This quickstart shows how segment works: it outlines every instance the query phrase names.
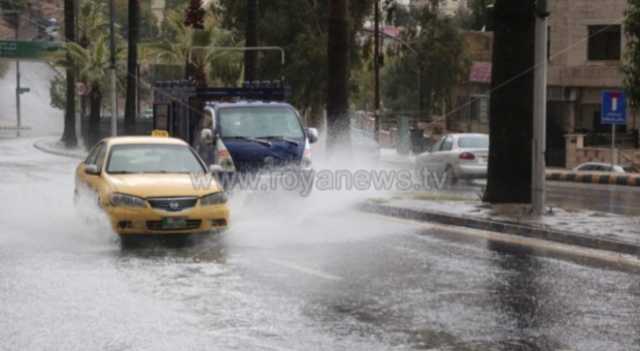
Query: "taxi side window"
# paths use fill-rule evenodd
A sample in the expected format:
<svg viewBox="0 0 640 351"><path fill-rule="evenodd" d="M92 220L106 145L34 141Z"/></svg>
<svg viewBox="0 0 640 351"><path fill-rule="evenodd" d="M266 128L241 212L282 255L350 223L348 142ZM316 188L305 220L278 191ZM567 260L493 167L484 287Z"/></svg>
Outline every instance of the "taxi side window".
<svg viewBox="0 0 640 351"><path fill-rule="evenodd" d="M97 152L96 162L95 164L97 165L99 170L101 171L103 166L106 154L106 148L104 144L102 144L99 149L98 154Z"/></svg>
<svg viewBox="0 0 640 351"><path fill-rule="evenodd" d="M96 164L96 159L99 151L100 151L102 144L97 144L99 145L94 146L92 150L90 152L88 156L85 160L84 163L88 165Z"/></svg>

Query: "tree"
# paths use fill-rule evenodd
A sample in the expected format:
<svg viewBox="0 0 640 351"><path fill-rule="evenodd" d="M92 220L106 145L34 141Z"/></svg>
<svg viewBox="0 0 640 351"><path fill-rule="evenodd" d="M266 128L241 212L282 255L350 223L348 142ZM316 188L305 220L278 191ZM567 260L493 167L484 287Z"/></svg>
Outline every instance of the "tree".
<svg viewBox="0 0 640 351"><path fill-rule="evenodd" d="M279 54L263 52L258 54L257 75L263 80L275 80L284 77L292 92L291 101L310 121L310 125L320 127L322 123L323 111L326 101L328 74L327 40L328 24L327 19L328 1L288 0L258 1L258 10L257 17L261 19L257 24L259 36L257 45L279 46L285 49L287 57L286 64L281 66ZM223 21L224 27L230 29L240 37L244 35L247 18L247 2L234 0L218 0L214 10ZM351 0L349 4L349 47L354 48L359 46L357 33L361 31L366 20L373 10L373 0ZM350 50L349 70L358 68L364 63L361 59L362 50Z"/></svg>
<svg viewBox="0 0 640 351"><path fill-rule="evenodd" d="M257 37L257 0L247 0L247 9L246 34L245 38L247 47L256 47L258 42ZM246 51L244 55L244 60L245 74L244 81L252 81L256 80L256 76L257 52L253 51Z"/></svg>
<svg viewBox="0 0 640 351"><path fill-rule="evenodd" d="M328 60L327 109L327 146L330 154L340 150L350 149L350 120L348 112L349 108L349 92L348 88L349 74L349 56L350 46L348 10L348 0L329 0L329 24L327 54Z"/></svg>
<svg viewBox="0 0 640 351"><path fill-rule="evenodd" d="M439 108L451 95L452 90L468 72L469 60L466 56L462 34L456 26L451 18L441 16L428 7L422 8L412 8L408 21L408 25L401 35L402 44L397 54L392 55L383 69L382 80L382 88L385 107L396 111L423 110L422 119L430 120L432 110Z"/></svg>
<svg viewBox="0 0 640 351"><path fill-rule="evenodd" d="M207 14L204 19L203 29L197 30L186 25L180 8L168 12L164 26L164 36L161 41L148 45L145 49L144 56L152 60L158 59L165 64L192 66L190 72L185 69L185 79L191 79L194 71L200 85L207 85L208 81L219 81L227 83L236 83L242 70L242 62L237 60L237 55L229 52L219 51L211 47L220 46L235 46L237 42L232 32L222 29L219 24L220 20L215 14Z"/></svg>
<svg viewBox="0 0 640 351"><path fill-rule="evenodd" d="M497 0L494 13L495 39L493 57L492 90L490 105L491 114L490 123L490 147L487 188L484 200L491 203L531 203L532 161L533 107L533 81L535 26L535 0L524 0L515 2L511 0Z"/></svg>
<svg viewBox="0 0 640 351"><path fill-rule="evenodd" d="M66 68L75 67L77 71L77 79L88 87L89 93L88 98L90 114L85 143L87 147L92 147L100 138L100 121L103 99L111 90L108 75L111 66L110 59L109 36L107 14L105 3L89 0L85 0L80 3L79 31L80 43L70 42L65 43L62 52L54 56L53 64ZM126 50L123 38L116 34L116 59L120 61L125 59ZM119 81L120 86L123 86L122 81L126 78L122 77Z"/></svg>
<svg viewBox="0 0 640 351"><path fill-rule="evenodd" d="M625 89L628 95L631 106L637 110L640 108L640 0L628 0L628 4L625 13L624 29L627 36L625 55L623 66L624 80Z"/></svg>
<svg viewBox="0 0 640 351"><path fill-rule="evenodd" d="M109 33L109 24L107 20L110 14L107 11L106 2L97 2L89 0L80 0L79 4L78 33L78 44L84 48L88 48L93 42L92 40L105 33ZM81 115L84 120L89 102L89 96L85 94L80 99ZM128 7L124 4L120 4L116 1L116 16L120 11L117 10ZM89 86L88 82L80 80L85 86ZM123 19L122 21L117 20L117 23L127 23Z"/></svg>
<svg viewBox="0 0 640 351"><path fill-rule="evenodd" d="M139 0L129 0L129 15L128 22L129 26L128 35L128 51L126 88L125 117L125 128L129 133L133 132L136 116L136 105L138 69L138 46L139 34L140 4Z"/></svg>
<svg viewBox="0 0 640 351"><path fill-rule="evenodd" d="M148 42L157 40L159 32L159 24L149 5L149 1L142 1L138 0L138 33L139 43ZM116 22L118 26L116 29L122 37L128 38L129 32L129 0L115 0L116 12L115 11Z"/></svg>
<svg viewBox="0 0 640 351"><path fill-rule="evenodd" d="M189 5L186 10L185 17L185 22L184 22L187 27L191 27L195 29L204 29L204 23L205 11L203 8L202 0L191 0Z"/></svg>
<svg viewBox="0 0 640 351"><path fill-rule="evenodd" d="M108 73L111 68L109 42L107 32L104 32L95 37L90 46L86 48L76 43L70 42L64 44L64 48L67 56L71 58L72 62L66 61L58 61L57 64L68 67L73 62L77 66L80 80L89 86L89 99L90 111L88 131L86 146L90 147L98 141L100 136L99 129L103 97L108 90ZM116 55L117 59L123 59L126 52L123 50L122 45L118 45L116 49Z"/></svg>
<svg viewBox="0 0 640 351"><path fill-rule="evenodd" d="M455 16L459 26L464 29L467 30L479 31L488 27L490 27L491 22L490 13L490 8L495 2L495 0L467 0L466 6L460 6L457 10Z"/></svg>
<svg viewBox="0 0 640 351"><path fill-rule="evenodd" d="M68 55L69 64L66 71L67 78L66 89L66 102L64 128L62 140L66 147L73 147L77 146L77 138L75 128L75 114L76 110L75 101L76 68L72 57ZM65 38L68 43L74 43L76 39L75 34L75 9L73 0L65 0L64 4L65 24Z"/></svg>

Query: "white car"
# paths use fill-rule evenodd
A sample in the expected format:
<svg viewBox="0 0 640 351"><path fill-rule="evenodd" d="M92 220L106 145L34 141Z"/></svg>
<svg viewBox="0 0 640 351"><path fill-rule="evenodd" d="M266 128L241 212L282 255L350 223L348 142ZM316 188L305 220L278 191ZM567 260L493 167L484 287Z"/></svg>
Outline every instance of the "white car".
<svg viewBox="0 0 640 351"><path fill-rule="evenodd" d="M445 135L437 142L431 146L427 152L421 154L416 157L416 171L423 172L423 177L426 171L438 174L446 173L448 182L455 184L460 179L479 179L486 178L489 146L489 136L485 134L469 134L451 134Z"/></svg>
<svg viewBox="0 0 640 351"><path fill-rule="evenodd" d="M619 165L612 165L608 163L596 162L589 162L581 164L573 169L574 172L603 172L622 173L626 173L623 167Z"/></svg>

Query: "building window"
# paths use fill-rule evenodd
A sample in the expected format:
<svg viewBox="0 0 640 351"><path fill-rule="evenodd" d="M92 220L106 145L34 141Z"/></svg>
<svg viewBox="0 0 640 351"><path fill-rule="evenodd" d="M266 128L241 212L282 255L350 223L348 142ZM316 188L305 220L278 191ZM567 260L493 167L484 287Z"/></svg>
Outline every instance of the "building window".
<svg viewBox="0 0 640 351"><path fill-rule="evenodd" d="M588 26L588 32L589 36L588 41L588 60L593 61L616 60L620 60L621 56L621 25L595 25L593 26Z"/></svg>

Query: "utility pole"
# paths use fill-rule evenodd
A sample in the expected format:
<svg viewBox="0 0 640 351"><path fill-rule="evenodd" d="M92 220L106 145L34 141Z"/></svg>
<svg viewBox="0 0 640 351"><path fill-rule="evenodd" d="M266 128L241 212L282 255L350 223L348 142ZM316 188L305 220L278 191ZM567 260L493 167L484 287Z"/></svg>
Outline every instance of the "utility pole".
<svg viewBox="0 0 640 351"><path fill-rule="evenodd" d="M83 136L82 129L82 120L84 116L83 112L82 103L83 97L79 97L80 109L80 113L77 113L77 110L74 109L75 119L75 132L78 137ZM75 39L78 43L81 38L79 18L80 18L80 0L74 0L74 5L75 35Z"/></svg>
<svg viewBox="0 0 640 351"><path fill-rule="evenodd" d="M111 136L117 136L118 132L117 125L117 92L116 69L116 64L115 29L115 5L114 0L110 0L110 39L111 61L111 74L112 102Z"/></svg>
<svg viewBox="0 0 640 351"><path fill-rule="evenodd" d="M373 102L373 106L375 117L375 123L374 132L375 140L378 141L380 130L380 0L374 0L373 21L373 87L374 93Z"/></svg>
<svg viewBox="0 0 640 351"><path fill-rule="evenodd" d="M380 110L380 11L379 0L374 0L374 103L375 123L374 132L375 140L378 141L381 121Z"/></svg>
<svg viewBox="0 0 640 351"><path fill-rule="evenodd" d="M257 47L257 0L247 0L247 13L246 36L246 47ZM245 54L245 74L244 81L253 81L257 80L256 76L257 66L257 56L255 51L245 51L244 56Z"/></svg>
<svg viewBox="0 0 640 351"><path fill-rule="evenodd" d="M21 85L20 60L16 57L16 113L17 123L16 136L20 138L21 120L21 100L20 95L22 94ZM15 35L15 40L17 41L19 40L20 20L20 14L17 10L15 13L16 18Z"/></svg>
<svg viewBox="0 0 640 351"><path fill-rule="evenodd" d="M546 178L546 164L545 160L546 148L546 129L547 107L547 77L548 55L547 42L548 38L547 19L549 15L547 7L546 0L536 0L536 7L535 40L535 60L534 83L534 115L533 142L532 149L533 153L532 180L532 209L534 214L538 216L544 215Z"/></svg>
<svg viewBox="0 0 640 351"><path fill-rule="evenodd" d="M66 76L65 93L66 99L65 106L64 129L62 139L66 147L70 148L77 146L78 140L78 135L76 128L78 126L76 122L76 87L77 67L68 52L66 58L72 65L67 66L66 71ZM75 0L64 0L64 27L65 31L64 36L66 42L76 42L76 24L77 14L75 10Z"/></svg>

